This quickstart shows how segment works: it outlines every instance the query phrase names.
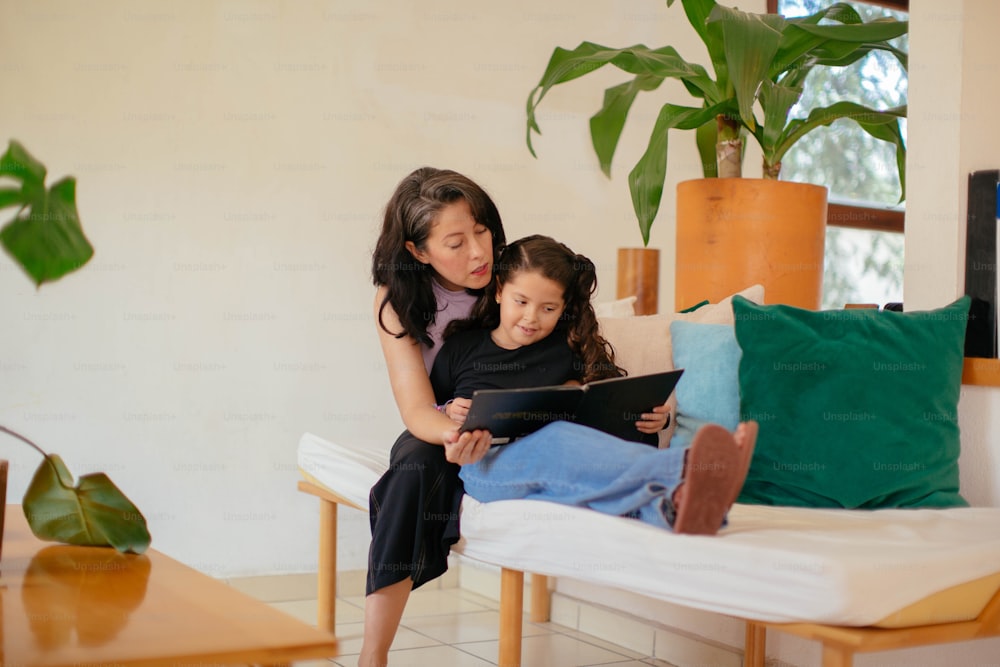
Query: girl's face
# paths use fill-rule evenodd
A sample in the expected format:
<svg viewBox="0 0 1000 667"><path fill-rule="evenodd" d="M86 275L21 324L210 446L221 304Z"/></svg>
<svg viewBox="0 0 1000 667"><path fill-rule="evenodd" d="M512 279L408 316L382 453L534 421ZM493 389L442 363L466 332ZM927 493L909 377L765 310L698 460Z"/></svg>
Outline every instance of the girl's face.
<svg viewBox="0 0 1000 667"><path fill-rule="evenodd" d="M522 272L515 272L508 281L498 289L497 298L500 308L500 325L493 331L492 336L495 343L504 349L514 349L540 341L552 333L565 309L563 295L565 290L562 285L535 272Z"/></svg>
<svg viewBox="0 0 1000 667"><path fill-rule="evenodd" d="M449 290L480 289L488 285L492 277L493 245L492 235L488 228L475 220L468 203L463 198L443 207L432 225L423 250L418 249L413 242L407 241L405 245L409 252L419 261L432 267L441 285Z"/></svg>

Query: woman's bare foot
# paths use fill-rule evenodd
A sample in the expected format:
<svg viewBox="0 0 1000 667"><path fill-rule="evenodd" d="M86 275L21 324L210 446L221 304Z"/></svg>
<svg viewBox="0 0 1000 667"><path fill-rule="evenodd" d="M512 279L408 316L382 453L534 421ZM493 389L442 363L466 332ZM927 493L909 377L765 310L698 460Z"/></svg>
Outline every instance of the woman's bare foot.
<svg viewBox="0 0 1000 667"><path fill-rule="evenodd" d="M406 577L400 581L389 585L367 595L365 600L363 640L357 667L386 667L388 663L388 654L399 625L407 601L412 589L412 579Z"/></svg>
<svg viewBox="0 0 1000 667"><path fill-rule="evenodd" d="M673 525L674 532L688 534L713 535L719 530L729 509L738 496L747 475L757 435L757 423L745 422L738 425L735 433L731 434L724 428L718 425L710 424L699 429L686 453L682 481L673 495L676 515Z"/></svg>

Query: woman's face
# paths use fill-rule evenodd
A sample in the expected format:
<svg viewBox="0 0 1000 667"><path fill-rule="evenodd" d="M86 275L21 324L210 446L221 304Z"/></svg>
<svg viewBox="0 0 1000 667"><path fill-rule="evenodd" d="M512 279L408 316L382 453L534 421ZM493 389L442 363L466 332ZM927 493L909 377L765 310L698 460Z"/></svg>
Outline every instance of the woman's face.
<svg viewBox="0 0 1000 667"><path fill-rule="evenodd" d="M492 234L487 227L475 221L467 201L461 199L445 206L441 210L433 223L423 251L410 241L405 244L410 253L419 261L432 266L442 287L454 291L465 289L480 289L486 287L492 278L493 244Z"/></svg>

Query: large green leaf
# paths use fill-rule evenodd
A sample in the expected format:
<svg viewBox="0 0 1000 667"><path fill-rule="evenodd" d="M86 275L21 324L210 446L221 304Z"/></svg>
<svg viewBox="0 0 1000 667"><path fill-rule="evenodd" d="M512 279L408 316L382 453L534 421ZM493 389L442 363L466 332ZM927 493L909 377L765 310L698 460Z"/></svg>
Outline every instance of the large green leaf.
<svg viewBox="0 0 1000 667"><path fill-rule="evenodd" d="M799 100L803 92L801 88L792 88L765 80L762 86L760 97L761 106L764 111L764 125L756 135L764 154L765 164L769 164L769 157L773 156L776 147L782 136L782 131L786 124L789 111Z"/></svg>
<svg viewBox="0 0 1000 667"><path fill-rule="evenodd" d="M686 84L706 91L706 94L714 94L715 85L702 66L686 62L671 46L653 50L641 45L620 49L613 49L589 42L584 42L571 51L556 47L538 84L530 93L527 102L527 126L526 139L529 150L535 155L532 143L532 132L541 133L535 117L535 110L547 93L553 86L573 80L609 64L635 75L645 75L653 79L677 78L685 80Z"/></svg>
<svg viewBox="0 0 1000 667"><path fill-rule="evenodd" d="M908 32L908 22L882 18L865 24L856 10L848 5L839 3L808 17L788 19L789 29L785 30L783 46L779 53L779 58L789 57L784 46L804 41L810 43L809 54L814 60L813 64L829 67L844 67L852 64L874 50L881 50L892 53L906 70L907 64L907 54L890 43ZM838 21L841 25L827 23L819 25L820 18Z"/></svg>
<svg viewBox="0 0 1000 667"><path fill-rule="evenodd" d="M869 43L836 42L829 40L814 49L812 53L815 57L815 65L827 67L846 67L863 58L873 51L884 51L894 56L904 70L908 70L908 55L903 51L889 44L883 43L867 44Z"/></svg>
<svg viewBox="0 0 1000 667"><path fill-rule="evenodd" d="M876 19L866 23L828 24L814 24L806 22L794 23L795 27L823 39L845 42L871 43L888 41L900 37L908 32L908 21L900 21L888 19Z"/></svg>
<svg viewBox="0 0 1000 667"><path fill-rule="evenodd" d="M662 107L655 124L647 149L629 174L629 183L634 209L638 219L644 245L648 245L651 225L657 214L661 200L665 180L667 159L668 133L669 129L696 129L715 119L721 113L736 111L728 104L721 104L706 108L693 108L667 104Z"/></svg>
<svg viewBox="0 0 1000 667"><path fill-rule="evenodd" d="M757 125L753 115L753 106L762 83L767 77L781 41L784 19L779 16L752 14L720 5L715 6L708 22L721 24L728 71L738 103L740 118L750 131L754 131Z"/></svg>
<svg viewBox="0 0 1000 667"><path fill-rule="evenodd" d="M875 138L891 143L895 147L897 167L902 191L900 201L905 200L905 143L899 123L900 119L905 118L907 113L907 106L902 106L884 110L873 109L853 102L839 102L828 106L813 109L806 119L795 119L789 122L771 156L765 155L765 160L770 159L773 163L781 160L784 154L805 134L821 126L827 126L840 119L850 119L859 125L862 129Z"/></svg>
<svg viewBox="0 0 1000 667"><path fill-rule="evenodd" d="M656 89L663 81L662 77L639 74L631 81L605 90L603 107L590 120L590 127L593 145L603 172L610 177L611 163L629 111L639 91L648 91Z"/></svg>
<svg viewBox="0 0 1000 667"><path fill-rule="evenodd" d="M66 178L53 185L51 189L36 191L26 207L0 231L0 240L7 251L23 268L37 285L55 280L83 266L94 254L93 248L83 233L75 203L75 179Z"/></svg>
<svg viewBox="0 0 1000 667"><path fill-rule="evenodd" d="M10 178L21 182L23 189L29 192L43 188L46 174L46 169L43 164L33 157L19 142L11 140L7 152L0 159L0 176Z"/></svg>
<svg viewBox="0 0 1000 667"><path fill-rule="evenodd" d="M794 85L799 85L810 69L818 63L815 51L825 40L805 32L791 29L787 25L782 34L782 40L770 66L767 76L769 80L776 82L790 76L798 77L798 81Z"/></svg>
<svg viewBox="0 0 1000 667"><path fill-rule="evenodd" d="M111 546L122 552L143 553L152 541L143 515L103 472L84 475L74 486L72 476L59 456L50 454L46 456L33 477L23 499L23 510L32 532L40 539L89 546Z"/></svg>
<svg viewBox="0 0 1000 667"><path fill-rule="evenodd" d="M718 26L709 25L708 19L717 4L714 0L682 0L684 10L690 24L698 34L707 49L718 81L725 87L729 79L722 33ZM672 5L672 0L667 0L668 7ZM719 102L715 98L712 103Z"/></svg>
<svg viewBox="0 0 1000 667"><path fill-rule="evenodd" d="M816 51L830 38L812 34L806 30L796 29L804 25L814 25L825 19L848 24L862 23L862 18L854 8L842 3L838 3L810 15L786 19L779 48L775 55L768 77L775 82L784 74L798 74L795 81L786 81L784 85L795 86L800 85L809 69L817 63Z"/></svg>
<svg viewBox="0 0 1000 667"><path fill-rule="evenodd" d="M790 23L818 24L824 19L838 22L842 24L859 24L863 23L863 19L858 11L848 3L838 2L817 11L816 13L803 17L795 17L787 19Z"/></svg>
<svg viewBox="0 0 1000 667"><path fill-rule="evenodd" d="M23 205L25 202L25 198L21 189L9 188L0 188L0 208L5 208L14 205Z"/></svg>
<svg viewBox="0 0 1000 667"><path fill-rule="evenodd" d="M854 119L867 133L876 138L892 144L895 149L896 165L900 183L901 191L899 202L903 202L906 197L906 151L905 142L899 122L899 118L905 118L907 113L906 105L886 112L881 112L875 116L863 115ZM891 120L885 116L895 117L895 121Z"/></svg>
<svg viewBox="0 0 1000 667"><path fill-rule="evenodd" d="M69 177L61 180L46 190L44 183L46 169L16 141L11 141L8 150L0 159L0 176L22 182L19 190L5 189L0 192L0 206L20 205L20 209L12 220L0 230L0 242L11 256L38 285L55 280L83 266L95 253L83 232L76 206L75 179Z"/></svg>
<svg viewBox="0 0 1000 667"><path fill-rule="evenodd" d="M716 146L718 134L718 128L716 120L712 119L696 129L696 143L702 166L703 178L713 178L718 176L718 163Z"/></svg>

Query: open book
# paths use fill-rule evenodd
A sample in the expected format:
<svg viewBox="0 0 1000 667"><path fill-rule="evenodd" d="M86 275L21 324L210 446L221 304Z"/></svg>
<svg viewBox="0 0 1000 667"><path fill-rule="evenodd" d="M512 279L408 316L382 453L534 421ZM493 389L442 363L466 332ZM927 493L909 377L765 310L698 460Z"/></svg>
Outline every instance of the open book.
<svg viewBox="0 0 1000 667"><path fill-rule="evenodd" d="M671 394L683 371L679 370L638 376L629 376L596 381L583 385L564 385L517 389L495 389L474 391L470 409L462 427L463 431L482 429L490 431L494 444L503 444L533 432L554 421L569 421L592 427L624 439L654 445L658 442L657 434L643 434L635 426L642 413L665 403Z"/></svg>

